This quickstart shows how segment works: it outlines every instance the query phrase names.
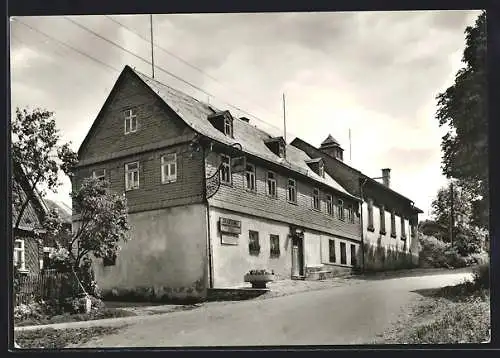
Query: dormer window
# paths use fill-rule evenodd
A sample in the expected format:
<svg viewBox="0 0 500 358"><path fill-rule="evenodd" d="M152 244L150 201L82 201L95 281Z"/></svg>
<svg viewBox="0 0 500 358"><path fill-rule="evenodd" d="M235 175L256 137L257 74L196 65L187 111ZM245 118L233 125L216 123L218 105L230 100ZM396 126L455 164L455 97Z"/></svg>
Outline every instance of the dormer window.
<svg viewBox="0 0 500 358"><path fill-rule="evenodd" d="M313 158L315 159L306 160L306 164L311 168L311 170L321 177L324 178L324 166L323 159L321 158Z"/></svg>
<svg viewBox="0 0 500 358"><path fill-rule="evenodd" d="M285 147L286 149L286 144L283 138L284 137L274 137L276 138L271 138L264 140L264 141L266 145L273 153L281 158L285 158L286 154Z"/></svg>
<svg viewBox="0 0 500 358"><path fill-rule="evenodd" d="M218 112L212 114L208 116L208 119L213 126L225 135L230 137L234 137L233 124L234 120L229 111L224 111Z"/></svg>

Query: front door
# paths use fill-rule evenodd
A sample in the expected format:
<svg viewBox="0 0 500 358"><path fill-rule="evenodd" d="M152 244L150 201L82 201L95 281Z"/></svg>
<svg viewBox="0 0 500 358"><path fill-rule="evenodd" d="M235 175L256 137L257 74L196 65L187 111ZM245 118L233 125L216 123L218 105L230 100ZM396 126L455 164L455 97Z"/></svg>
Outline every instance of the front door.
<svg viewBox="0 0 500 358"><path fill-rule="evenodd" d="M303 242L302 238L294 235L292 238L292 277L294 277L303 276L304 272L303 271Z"/></svg>

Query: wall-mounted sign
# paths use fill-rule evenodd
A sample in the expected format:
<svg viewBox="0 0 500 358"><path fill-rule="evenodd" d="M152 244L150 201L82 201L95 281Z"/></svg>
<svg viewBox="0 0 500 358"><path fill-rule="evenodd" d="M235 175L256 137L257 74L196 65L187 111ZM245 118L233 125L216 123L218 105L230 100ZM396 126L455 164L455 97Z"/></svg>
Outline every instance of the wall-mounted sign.
<svg viewBox="0 0 500 358"><path fill-rule="evenodd" d="M221 216L219 220L220 232L222 233L237 234L241 234L241 221L222 217Z"/></svg>
<svg viewBox="0 0 500 358"><path fill-rule="evenodd" d="M221 235L221 243L225 245L238 245L239 235L235 234L231 234L223 233Z"/></svg>

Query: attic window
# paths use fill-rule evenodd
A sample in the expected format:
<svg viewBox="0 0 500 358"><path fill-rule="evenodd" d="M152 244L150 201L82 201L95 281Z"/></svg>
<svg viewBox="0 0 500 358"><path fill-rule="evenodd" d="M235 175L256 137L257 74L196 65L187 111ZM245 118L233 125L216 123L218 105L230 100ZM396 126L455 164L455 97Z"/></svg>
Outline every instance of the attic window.
<svg viewBox="0 0 500 358"><path fill-rule="evenodd" d="M310 167L312 171L321 177L324 178L324 164L322 159L320 158L313 158L315 159L306 160L306 164Z"/></svg>
<svg viewBox="0 0 500 358"><path fill-rule="evenodd" d="M224 111L220 112L217 112L209 115L208 118L209 122L218 130L227 136L233 137L233 119L229 111Z"/></svg>
<svg viewBox="0 0 500 358"><path fill-rule="evenodd" d="M124 133L127 134L132 133L137 131L137 116L135 110L131 109L124 111Z"/></svg>
<svg viewBox="0 0 500 358"><path fill-rule="evenodd" d="M224 117L224 134L228 136L233 136L233 132L232 123L231 119L226 117L225 119Z"/></svg>
<svg viewBox="0 0 500 358"><path fill-rule="evenodd" d="M264 141L266 145L273 153L281 158L285 158L285 146L286 144L283 138L284 137L277 137L273 138L269 138L265 140Z"/></svg>
<svg viewBox="0 0 500 358"><path fill-rule="evenodd" d="M318 164L318 172L319 176L324 177L324 165L322 161L321 160Z"/></svg>
<svg viewBox="0 0 500 358"><path fill-rule="evenodd" d="M285 150L283 145L281 143L279 144L278 153L279 157L284 158L285 154Z"/></svg>

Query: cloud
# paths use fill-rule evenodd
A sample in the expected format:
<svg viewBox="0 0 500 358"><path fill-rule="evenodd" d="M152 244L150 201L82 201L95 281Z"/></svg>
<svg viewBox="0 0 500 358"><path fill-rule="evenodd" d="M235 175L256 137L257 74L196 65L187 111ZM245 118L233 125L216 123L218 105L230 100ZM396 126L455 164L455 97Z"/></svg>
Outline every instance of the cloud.
<svg viewBox="0 0 500 358"><path fill-rule="evenodd" d="M174 56L159 48L155 48L155 63L162 68L155 71L156 78L198 98L227 108L226 102L232 104L272 124L264 124L251 117L253 123L275 134L281 134L283 122L282 94L286 92L288 140L297 135L316 146L331 132L346 148L345 159L349 158L349 128L352 134L353 165L370 175L379 176L380 167L392 166L394 186L425 208L441 182L439 145L442 132L434 119L436 94L450 85L459 66L464 44L464 29L475 21L479 11L396 11L389 12L309 13L221 14L153 15L154 41ZM120 73L71 50L13 21L10 28L13 35L11 51L12 101L13 106L38 105L55 111L58 125L65 141L71 140L77 150ZM147 74L151 72L150 65L84 30L62 17L17 18L119 70L128 64ZM148 60L151 55L149 43L105 16L80 16L71 18L112 41ZM112 17L146 39L150 36L149 15L121 15ZM173 73L214 95L210 98L169 75L164 70ZM218 83L174 57L182 58L218 80ZM60 190L58 199L68 201L69 184ZM230 107L238 115L244 115Z"/></svg>

